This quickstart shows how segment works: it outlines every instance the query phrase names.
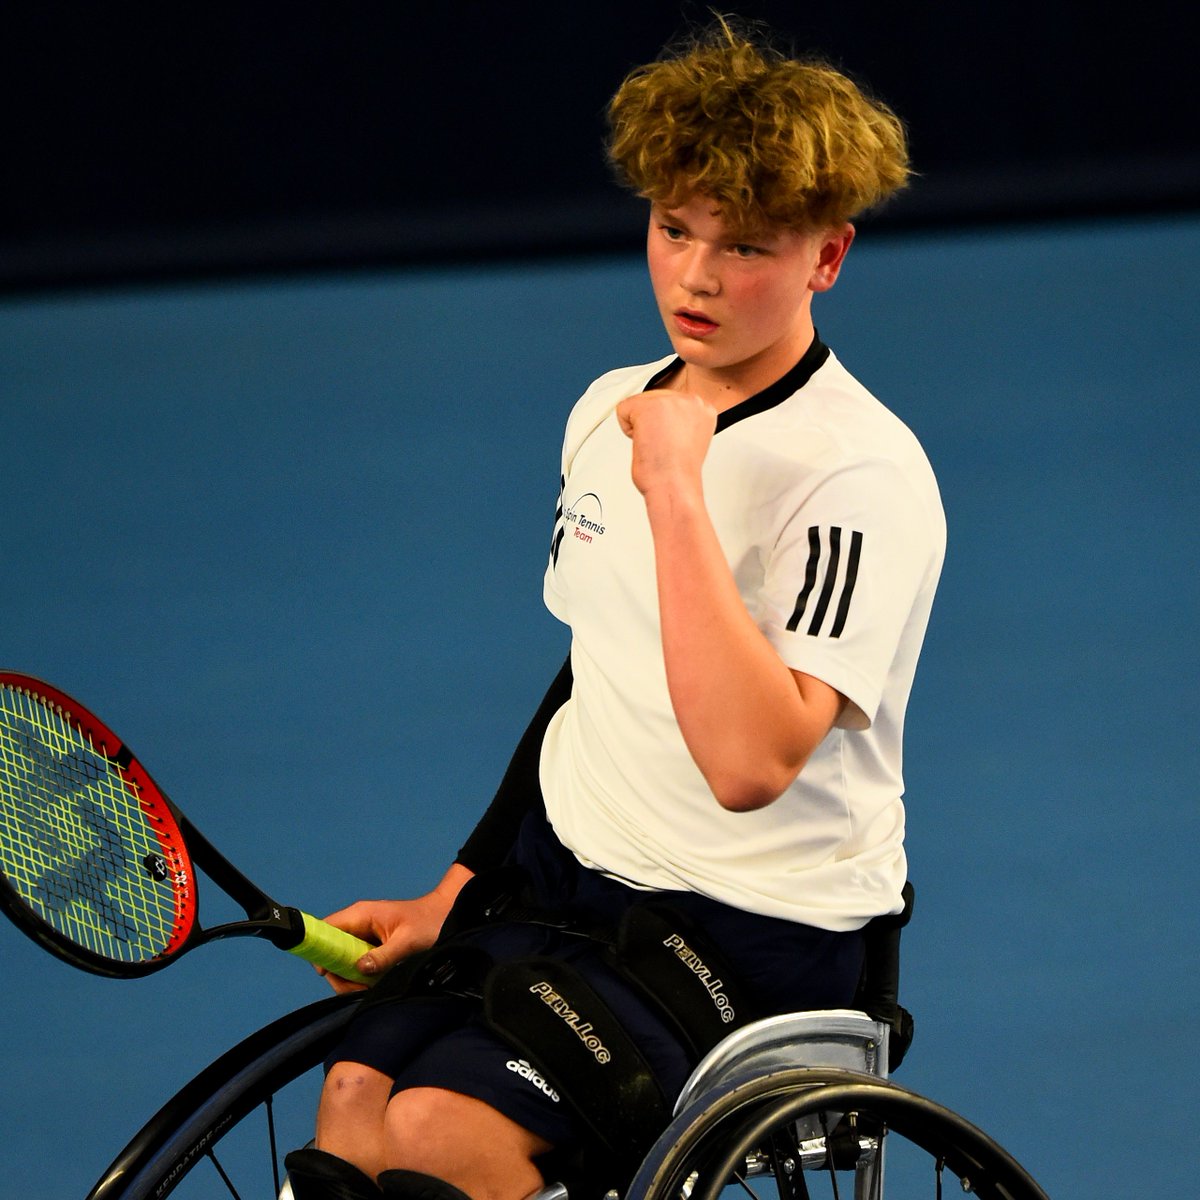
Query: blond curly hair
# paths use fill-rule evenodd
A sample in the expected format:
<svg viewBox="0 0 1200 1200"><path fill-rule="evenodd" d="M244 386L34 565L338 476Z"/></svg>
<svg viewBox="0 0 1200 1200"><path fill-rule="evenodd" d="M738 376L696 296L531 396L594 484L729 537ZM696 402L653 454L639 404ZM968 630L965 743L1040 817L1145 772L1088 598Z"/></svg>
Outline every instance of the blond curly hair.
<svg viewBox="0 0 1200 1200"><path fill-rule="evenodd" d="M791 59L759 37L737 30L727 18L719 18L713 27L629 74L608 105L608 156L620 179L641 196L671 209L696 192L711 198L734 227L748 232L775 225L809 231L840 226L905 187L910 171L904 125L886 105L868 95L846 76L822 61Z"/></svg>

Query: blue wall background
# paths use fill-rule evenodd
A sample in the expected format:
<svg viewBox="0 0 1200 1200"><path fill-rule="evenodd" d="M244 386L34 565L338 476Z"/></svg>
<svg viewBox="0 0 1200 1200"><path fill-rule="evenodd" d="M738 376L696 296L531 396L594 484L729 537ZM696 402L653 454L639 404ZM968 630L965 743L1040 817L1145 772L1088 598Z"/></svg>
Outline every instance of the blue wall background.
<svg viewBox="0 0 1200 1200"><path fill-rule="evenodd" d="M572 400L599 371L666 351L637 260L613 259L12 298L0 303L0 663L44 677L88 703L131 743L167 791L229 856L281 898L321 913L361 895L410 895L434 883L487 798L528 715L567 648L564 633L540 606L540 575L553 515L560 427ZM819 301L818 325L846 363L919 433L939 473L950 524L950 556L911 710L907 777L918 918L906 936L905 999L918 1015L918 1039L900 1081L959 1110L1015 1152L1051 1195L1187 1194L1196 1084L1188 1050L1197 962L1195 905L1197 616L1196 326L1200 220L1158 220L859 240L837 290ZM6 1195L81 1197L143 1120L205 1063L267 1020L324 993L305 967L256 943L211 947L144 981L118 983L74 972L0 927L4 1039L0 1131Z"/></svg>

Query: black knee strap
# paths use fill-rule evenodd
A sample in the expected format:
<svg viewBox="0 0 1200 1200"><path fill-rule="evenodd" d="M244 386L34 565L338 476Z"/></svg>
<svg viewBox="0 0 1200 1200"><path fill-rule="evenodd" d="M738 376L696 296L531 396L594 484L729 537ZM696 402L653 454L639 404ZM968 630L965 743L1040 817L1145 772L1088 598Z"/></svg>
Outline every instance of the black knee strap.
<svg viewBox="0 0 1200 1200"><path fill-rule="evenodd" d="M398 1169L393 1169L380 1173L378 1180L382 1195L389 1200L468 1200L467 1194L455 1186L439 1178L424 1173Z"/></svg>
<svg viewBox="0 0 1200 1200"><path fill-rule="evenodd" d="M561 960L540 957L517 960L497 966L488 977L484 992L484 1016L494 1030L532 1059L624 1170L634 1170L670 1115L669 1105L645 1058L609 1008L575 969Z"/></svg>
<svg viewBox="0 0 1200 1200"><path fill-rule="evenodd" d="M381 1193L379 1188L369 1176L342 1158L312 1147L307 1147L287 1154L284 1161L295 1200L379 1200Z"/></svg>

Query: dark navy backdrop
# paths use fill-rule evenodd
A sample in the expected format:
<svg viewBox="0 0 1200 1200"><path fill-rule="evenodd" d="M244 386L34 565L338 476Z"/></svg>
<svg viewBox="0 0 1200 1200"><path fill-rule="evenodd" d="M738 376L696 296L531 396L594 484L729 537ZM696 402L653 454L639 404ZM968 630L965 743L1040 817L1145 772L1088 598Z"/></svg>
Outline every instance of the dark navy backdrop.
<svg viewBox="0 0 1200 1200"><path fill-rule="evenodd" d="M270 890L321 913L359 895L410 894L433 883L486 800L520 728L566 650L564 633L540 606L540 576L553 516L561 424L574 397L598 371L665 351L637 260L620 259L12 299L0 307L0 660L74 692L124 735L195 822ZM921 436L940 474L950 525L950 555L911 711L908 770L911 856L920 912L906 939L906 992L919 1032L901 1081L960 1110L1017 1152L1053 1196L1185 1193L1195 1082L1187 1051L1197 951L1193 896L1197 655L1195 324L1200 225L1192 219L862 241L817 317L824 338ZM0 1120L6 1195L80 1197L145 1117L197 1070L246 1033L323 992L306 968L255 943L212 947L147 980L123 984L77 974L0 927L5 1041Z"/></svg>

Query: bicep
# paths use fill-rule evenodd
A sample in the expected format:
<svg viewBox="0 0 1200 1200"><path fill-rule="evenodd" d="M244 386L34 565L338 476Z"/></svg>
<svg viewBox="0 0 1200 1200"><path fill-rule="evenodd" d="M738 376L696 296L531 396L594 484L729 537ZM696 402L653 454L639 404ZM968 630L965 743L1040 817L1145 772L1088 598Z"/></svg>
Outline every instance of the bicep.
<svg viewBox="0 0 1200 1200"><path fill-rule="evenodd" d="M789 669L801 700L801 726L800 737L807 748L806 757L819 745L838 721L848 702L846 696L819 678L799 670Z"/></svg>

